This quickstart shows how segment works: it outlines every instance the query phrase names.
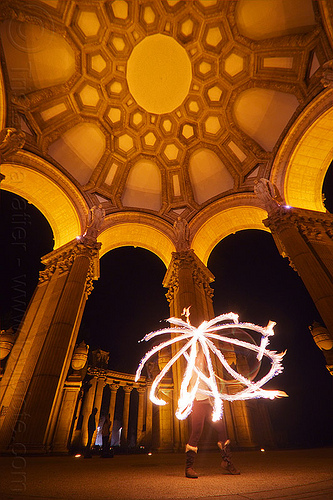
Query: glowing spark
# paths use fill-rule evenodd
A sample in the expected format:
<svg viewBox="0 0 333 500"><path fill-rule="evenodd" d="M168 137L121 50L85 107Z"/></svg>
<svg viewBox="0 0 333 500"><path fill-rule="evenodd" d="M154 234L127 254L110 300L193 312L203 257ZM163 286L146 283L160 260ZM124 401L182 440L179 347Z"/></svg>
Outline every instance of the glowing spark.
<svg viewBox="0 0 333 500"><path fill-rule="evenodd" d="M205 321L197 328L191 325L189 318L190 314L190 308L184 308L182 315L186 317L186 322L181 319L172 317L166 320L174 326L149 333L142 340L148 341L156 336L166 334L175 334L174 338L161 343L147 352L140 362L136 374L135 380L139 380L143 367L148 359L162 349L178 342L187 341L167 363L153 381L150 394L151 401L159 406L167 404L163 399L159 399L156 394L159 385L163 378L175 362L183 356L187 362L181 386L176 415L178 419L183 420L190 414L197 390L201 381L207 386L207 390L198 389L213 400L213 410L212 417L213 421L219 420L223 413L223 400L229 401L250 399L259 397L272 399L287 396L283 391L262 389L263 385L283 370L281 362L285 353L278 353L268 350L269 337L274 335L274 327L276 323L270 321L265 328L251 323L239 323L237 314L233 313L223 314L209 321ZM271 360L271 368L265 376L255 383L233 369L229 364L221 351L216 346L212 340L220 341L254 351L259 362L265 357ZM210 351L215 354L228 374L245 388L236 394L220 393L217 384L218 377L214 372ZM261 334L260 346L234 338L229 338L215 332L236 327L242 329L255 331ZM204 374L196 365L198 346L201 348L209 375ZM194 384L190 384L194 380Z"/></svg>

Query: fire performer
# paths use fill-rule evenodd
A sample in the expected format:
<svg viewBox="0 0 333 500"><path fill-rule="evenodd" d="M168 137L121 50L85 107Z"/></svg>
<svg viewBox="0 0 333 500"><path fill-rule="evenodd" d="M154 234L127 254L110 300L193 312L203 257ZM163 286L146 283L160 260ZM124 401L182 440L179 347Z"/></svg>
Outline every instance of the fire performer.
<svg viewBox="0 0 333 500"><path fill-rule="evenodd" d="M230 441L227 436L227 432L224 418L218 420L214 422L212 420L212 404L211 399L207 394L209 387L204 381L200 379L193 403L191 415L191 433L185 450L186 456L185 476L188 478L198 478L198 475L193 468L198 449L198 445L203 429L205 421L209 422L217 433L217 444L220 450L222 459L221 463L221 467L233 475L239 475L240 473L231 461ZM196 358L195 365L199 371L208 376L208 369L205 362L205 358L200 348ZM194 381L192 377L190 385L194 385Z"/></svg>
<svg viewBox="0 0 333 500"><path fill-rule="evenodd" d="M186 463L185 476L191 478L199 477L193 469L198 444L206 419L210 422L217 431L218 435L218 444L222 457L222 467L232 474L240 474L231 461L230 442L227 436L225 424L223 417L223 400L230 401L258 398L267 398L271 399L288 396L285 392L277 390L265 390L261 387L283 370L281 362L285 353L278 353L267 349L270 336L274 335L275 322L269 321L265 328L251 323L240 323L236 313L222 314L208 321L204 321L197 327L192 326L189 319L189 308L185 308L182 315L186 317L186 322L179 318L172 317L167 320L173 326L149 333L142 340L148 341L157 336L165 334L171 334L171 338L154 347L141 359L136 374L135 380L139 380L144 364L162 349L173 345L179 342L179 348L154 379L151 386L150 399L154 404L163 405L167 402L157 396L159 384L175 362L184 357L187 363L180 388L176 417L182 421L192 413L192 432L186 447ZM267 373L260 379L255 381L250 377L238 372L217 346L218 342L247 350L255 355L256 361L260 364L263 357L271 361L271 366ZM228 376L238 382L241 390L234 394L229 394L219 390L218 383L220 379L214 370L210 352L216 356ZM261 335L260 345L228 334L236 329L240 332L247 330L251 330Z"/></svg>

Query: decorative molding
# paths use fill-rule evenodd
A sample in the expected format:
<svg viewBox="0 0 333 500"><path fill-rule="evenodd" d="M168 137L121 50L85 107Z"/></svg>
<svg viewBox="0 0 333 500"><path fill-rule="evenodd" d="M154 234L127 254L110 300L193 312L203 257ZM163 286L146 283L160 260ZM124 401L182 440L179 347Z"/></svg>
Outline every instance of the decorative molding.
<svg viewBox="0 0 333 500"><path fill-rule="evenodd" d="M186 268L191 270L193 280L196 286L204 288L205 293L212 298L214 293L209 284L214 281L214 276L204 264L197 257L192 249L173 253L171 262L163 281L163 286L168 289L166 297L169 302L173 300L176 292L179 288L179 270Z"/></svg>
<svg viewBox="0 0 333 500"><path fill-rule="evenodd" d="M24 146L26 136L24 132L11 127L1 129L0 136L0 163L1 163L7 160L15 153Z"/></svg>
<svg viewBox="0 0 333 500"><path fill-rule="evenodd" d="M88 296L93 289L93 281L99 277L99 250L102 244L95 242L84 243L84 240L74 240L68 244L48 254L40 260L46 266L44 270L39 273L39 284L42 284L47 281L50 281L53 276L57 273L58 276L69 272L76 258L83 255L89 258L90 263L86 278L86 284L85 291Z"/></svg>

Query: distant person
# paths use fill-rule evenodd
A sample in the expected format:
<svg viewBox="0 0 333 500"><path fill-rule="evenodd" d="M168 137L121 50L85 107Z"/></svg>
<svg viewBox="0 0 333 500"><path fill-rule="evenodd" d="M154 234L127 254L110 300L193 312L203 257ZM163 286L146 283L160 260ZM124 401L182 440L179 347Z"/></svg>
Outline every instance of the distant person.
<svg viewBox="0 0 333 500"><path fill-rule="evenodd" d="M198 445L204 426L205 420L207 420L217 433L217 445L220 451L222 460L221 467L231 474L236 475L241 474L234 465L231 460L230 441L228 438L224 419L212 422L212 406L209 397L205 391L209 389L205 382L200 380L194 401L191 416L191 433L186 448L186 457L185 476L188 478L198 478L198 475L193 468L198 449ZM196 358L196 366L203 374L208 375L205 358L201 350Z"/></svg>
<svg viewBox="0 0 333 500"><path fill-rule="evenodd" d="M90 458L92 457L91 452L91 446L93 435L96 429L96 422L95 417L97 412L97 408L95 407L89 417L88 422L88 439L86 447L85 452L84 458Z"/></svg>
<svg viewBox="0 0 333 500"><path fill-rule="evenodd" d="M110 413L106 415L102 428L102 455L101 455L103 458L111 456L110 451L110 439L109 441L110 435L110 430L111 424L110 417Z"/></svg>

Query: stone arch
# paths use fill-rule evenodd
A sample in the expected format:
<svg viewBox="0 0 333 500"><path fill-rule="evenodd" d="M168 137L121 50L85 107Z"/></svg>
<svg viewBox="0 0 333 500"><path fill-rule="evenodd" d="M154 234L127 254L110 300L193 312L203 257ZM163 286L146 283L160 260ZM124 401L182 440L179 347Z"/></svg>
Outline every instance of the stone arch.
<svg viewBox="0 0 333 500"><path fill-rule="evenodd" d="M255 205L255 199L253 196L243 200L244 206L237 206L238 200L226 200L223 206L216 207L216 210L206 215L205 222L200 221L199 229L193 237L191 247L202 262L206 265L211 252L216 245L225 237L238 231L248 229L258 229L270 232L264 225L262 221L267 217L267 212L263 209ZM198 221L194 221L192 227L195 227Z"/></svg>
<svg viewBox="0 0 333 500"><path fill-rule="evenodd" d="M322 198L322 188L325 176L333 157L333 143L332 138L333 116L332 102L333 90L327 90L311 103L303 112L290 129L279 150L272 167L271 180L278 188L286 203L290 206L322 212L326 211Z"/></svg>
<svg viewBox="0 0 333 500"><path fill-rule="evenodd" d="M26 199L40 210L50 224L54 237L54 250L60 247L83 233L88 215L88 207L83 197L72 183L62 174L46 161L26 151L18 151L11 159L11 163L5 163L1 166L2 172L5 176L1 183L2 189L9 191Z"/></svg>
<svg viewBox="0 0 333 500"><path fill-rule="evenodd" d="M105 223L106 228L102 231L98 237L98 241L102 243L100 254L101 257L108 252L113 249L124 246L138 246L151 251L159 257L167 268L171 260L172 252L176 251L173 239L173 234L172 227L161 221L157 221L151 216L142 214L140 215L133 213L127 212L121 215L111 215L106 218Z"/></svg>

